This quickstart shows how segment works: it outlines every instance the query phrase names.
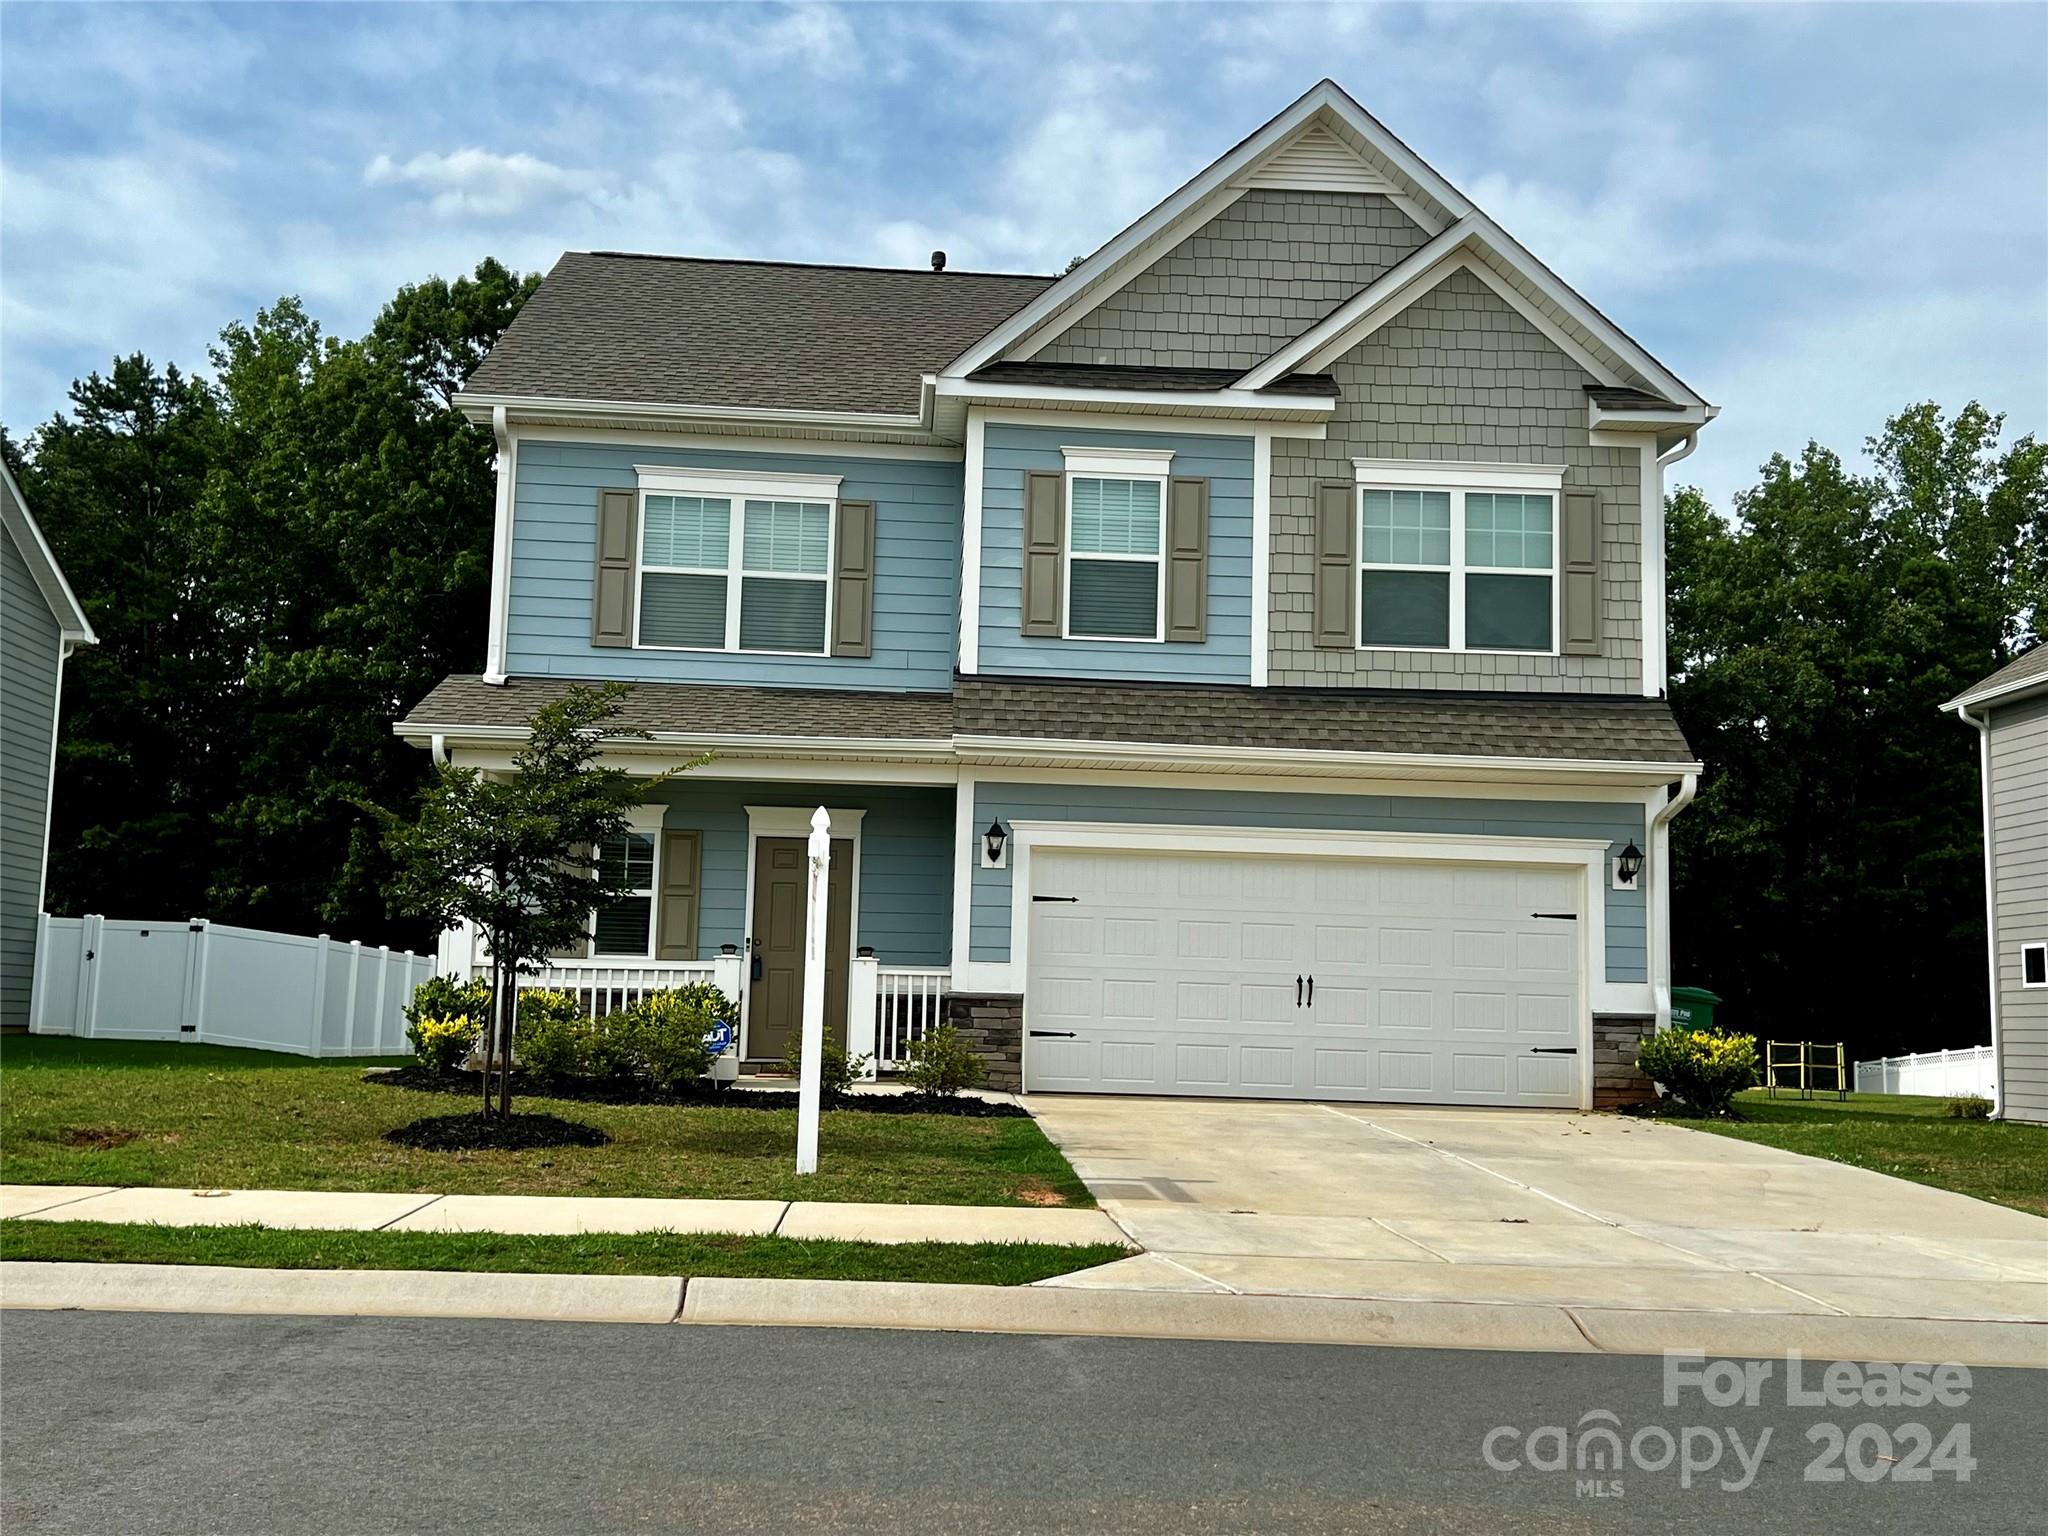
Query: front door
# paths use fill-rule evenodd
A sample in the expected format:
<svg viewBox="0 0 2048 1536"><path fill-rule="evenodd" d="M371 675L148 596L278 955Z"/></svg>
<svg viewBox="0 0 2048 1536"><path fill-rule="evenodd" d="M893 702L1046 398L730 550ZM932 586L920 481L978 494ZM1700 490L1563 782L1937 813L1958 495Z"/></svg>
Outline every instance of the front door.
<svg viewBox="0 0 2048 1536"><path fill-rule="evenodd" d="M755 842L756 863L750 941L747 1059L779 1060L801 1025L803 1005L807 839L803 837L762 837ZM832 840L827 902L825 1027L828 1038L843 1044L851 929L853 844L850 840Z"/></svg>

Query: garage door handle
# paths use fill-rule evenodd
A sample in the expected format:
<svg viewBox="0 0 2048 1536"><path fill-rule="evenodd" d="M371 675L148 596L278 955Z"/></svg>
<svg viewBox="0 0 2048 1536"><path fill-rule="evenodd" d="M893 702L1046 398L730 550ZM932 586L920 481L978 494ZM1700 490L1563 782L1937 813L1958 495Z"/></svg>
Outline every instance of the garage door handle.
<svg viewBox="0 0 2048 1536"><path fill-rule="evenodd" d="M1578 1048L1574 1047L1566 1048L1540 1048L1531 1049L1531 1054L1578 1054Z"/></svg>
<svg viewBox="0 0 2048 1536"><path fill-rule="evenodd" d="M1314 985L1314 979L1311 974L1307 979L1307 1004L1312 1007L1313 1003Z"/></svg>
<svg viewBox="0 0 2048 1536"><path fill-rule="evenodd" d="M1053 1031L1032 1029L1029 1033L1033 1038L1077 1038L1076 1032L1070 1031Z"/></svg>
<svg viewBox="0 0 2048 1536"><path fill-rule="evenodd" d="M1303 1000L1303 990L1304 980L1303 976L1297 975L1297 1007L1302 1006Z"/></svg>

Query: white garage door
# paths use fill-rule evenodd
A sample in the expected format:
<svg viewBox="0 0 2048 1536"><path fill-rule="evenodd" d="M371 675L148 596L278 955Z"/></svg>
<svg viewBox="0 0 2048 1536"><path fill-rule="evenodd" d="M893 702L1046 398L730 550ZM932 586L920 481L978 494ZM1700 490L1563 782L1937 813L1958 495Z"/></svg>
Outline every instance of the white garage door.
<svg viewBox="0 0 2048 1536"><path fill-rule="evenodd" d="M1579 873L1549 868L1336 859L1045 850L1034 855L1026 1006L1025 1084L1032 1090L1576 1107L1580 1083Z"/></svg>

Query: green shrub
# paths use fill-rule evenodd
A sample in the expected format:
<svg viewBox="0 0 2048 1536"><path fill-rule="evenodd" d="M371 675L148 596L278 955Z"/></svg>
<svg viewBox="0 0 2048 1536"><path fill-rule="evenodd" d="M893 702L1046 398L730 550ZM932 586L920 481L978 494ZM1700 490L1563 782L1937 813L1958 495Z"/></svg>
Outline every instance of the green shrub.
<svg viewBox="0 0 2048 1536"><path fill-rule="evenodd" d="M845 1047L826 1036L820 1058L820 1081L822 1098L831 1099L843 1096L860 1077L870 1059L865 1055L849 1058ZM782 1062L782 1070L791 1076L801 1078L801 1032L792 1030Z"/></svg>
<svg viewBox="0 0 2048 1536"><path fill-rule="evenodd" d="M1991 1116L1994 1106L1992 1100L1979 1094L1964 1094L1949 1097L1942 1108L1946 1118L1962 1120L1986 1120Z"/></svg>
<svg viewBox="0 0 2048 1536"><path fill-rule="evenodd" d="M440 1018L463 1017L475 1019L480 1023L488 1017L491 999L489 983L485 980L458 981L451 977L435 976L418 985L403 1013L410 1024L427 1017Z"/></svg>
<svg viewBox="0 0 2048 1536"><path fill-rule="evenodd" d="M903 1076L914 1091L935 1096L951 1096L979 1084L985 1075L984 1061L959 1035L953 1025L943 1024L908 1046L908 1065Z"/></svg>
<svg viewBox="0 0 2048 1536"><path fill-rule="evenodd" d="M516 1043L516 1060L536 1085L543 1087L558 1086L591 1076L591 1023L583 1017L563 1018L544 1012L519 1021Z"/></svg>
<svg viewBox="0 0 2048 1536"><path fill-rule="evenodd" d="M709 1072L712 1058L703 1038L716 1022L733 1017L733 1006L713 983L694 983L687 986L650 994L615 1017L634 1072L669 1093L686 1087Z"/></svg>
<svg viewBox="0 0 2048 1536"><path fill-rule="evenodd" d="M1758 1081L1758 1055L1754 1036L1730 1032L1675 1026L1640 1041L1636 1066L1695 1112L1707 1116L1728 1115L1734 1094Z"/></svg>

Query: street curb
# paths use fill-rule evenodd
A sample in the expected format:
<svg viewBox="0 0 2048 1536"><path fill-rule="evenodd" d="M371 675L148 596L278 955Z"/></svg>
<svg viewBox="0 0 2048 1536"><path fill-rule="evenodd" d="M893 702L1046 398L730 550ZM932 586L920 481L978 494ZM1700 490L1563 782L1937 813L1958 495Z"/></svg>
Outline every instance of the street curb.
<svg viewBox="0 0 2048 1536"><path fill-rule="evenodd" d="M878 1282L705 1278L690 1281L679 1321L685 1324L872 1328L1636 1355L1693 1352L1709 1356L1780 1356L1795 1350L1813 1359L1952 1361L1975 1366L2048 1369L2048 1324L1777 1314L1570 1308L1557 1306L1254 1295L985 1287Z"/></svg>
<svg viewBox="0 0 2048 1536"><path fill-rule="evenodd" d="M677 1319L683 1287L681 1277L524 1274L385 1270L287 1270L218 1266L0 1261L0 1308L320 1316L459 1318L665 1324Z"/></svg>

